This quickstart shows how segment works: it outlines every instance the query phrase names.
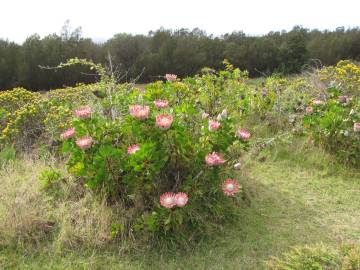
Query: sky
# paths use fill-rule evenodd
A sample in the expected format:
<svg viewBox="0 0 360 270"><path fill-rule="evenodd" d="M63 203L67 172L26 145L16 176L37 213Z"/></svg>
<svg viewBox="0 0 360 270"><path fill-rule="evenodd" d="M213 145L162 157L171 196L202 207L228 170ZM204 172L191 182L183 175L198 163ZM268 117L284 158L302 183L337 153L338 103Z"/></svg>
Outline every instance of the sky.
<svg viewBox="0 0 360 270"><path fill-rule="evenodd" d="M0 0L0 38L21 43L32 34L37 33L42 37L54 33L59 33L66 20L70 20L71 28L82 27L83 36L92 38L98 41L103 41L118 33L146 34L151 30L155 30L161 27L175 29L185 28L192 29L197 27L217 36L234 31L243 31L247 34L254 35L261 35L273 31L290 30L295 25L300 25L309 29L332 30L339 26L350 27L360 26L360 0L237 0L181 0L175 1L165 0L38 0Z"/></svg>

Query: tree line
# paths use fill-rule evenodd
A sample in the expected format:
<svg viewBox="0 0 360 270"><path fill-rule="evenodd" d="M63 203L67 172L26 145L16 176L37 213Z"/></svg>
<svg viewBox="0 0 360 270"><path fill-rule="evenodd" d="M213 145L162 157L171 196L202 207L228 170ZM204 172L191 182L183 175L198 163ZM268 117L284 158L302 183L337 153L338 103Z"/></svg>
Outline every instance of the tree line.
<svg viewBox="0 0 360 270"><path fill-rule="evenodd" d="M146 35L117 34L105 42L99 44L88 38L82 37L81 28L70 31L69 25L65 24L60 34L54 34L41 38L36 34L30 36L20 45L7 40L0 40L0 89L8 89L19 86L34 90L45 90L74 85L79 82L88 83L96 81L97 77L84 67L71 67L67 69L55 70L39 68L39 66L56 66L60 63L74 57L90 59L97 63L107 64L110 55L113 64L122 81L129 81L136 78L138 82L144 83L157 80L166 73L174 73L180 77L191 76L198 72L204 67L221 68L223 59L228 59L233 65L249 72L250 76L256 77L275 73L289 74L301 72L304 67L315 59L323 65L331 65L342 59L360 60L360 27L346 29L342 26L333 31L308 30L300 26L295 26L291 31L271 32L262 36L250 36L241 31L217 36L209 35L197 28L190 30L186 29L170 30L161 28Z"/></svg>

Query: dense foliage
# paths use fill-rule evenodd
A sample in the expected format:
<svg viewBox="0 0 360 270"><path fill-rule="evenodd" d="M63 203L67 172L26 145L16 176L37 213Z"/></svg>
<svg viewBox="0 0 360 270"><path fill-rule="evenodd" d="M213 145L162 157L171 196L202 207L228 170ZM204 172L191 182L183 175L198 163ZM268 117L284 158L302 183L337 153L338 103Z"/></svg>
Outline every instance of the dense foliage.
<svg viewBox="0 0 360 270"><path fill-rule="evenodd" d="M205 66L217 69L221 68L221 62L225 58L243 70L248 70L251 77L269 75L274 72L287 74L300 72L306 65L315 63L310 59L318 60L325 65L332 65L342 59L360 60L360 29L356 28L345 30L342 26L333 31L310 30L295 26L292 31L271 32L266 35L257 37L246 35L242 32L235 32L218 37L207 35L204 31L197 29L191 31L184 29L173 31L162 29L142 35L117 34L102 44L98 44L89 39L81 38L81 29L70 31L66 24L60 35L54 34L41 38L36 34L29 37L20 45L4 40L0 40L0 89L6 89L20 86L36 91L74 85L80 82L86 83L93 82L97 79L86 67L74 66L68 69L54 71L39 68L39 66L55 66L59 63L74 57L91 59L95 62L104 64L110 53L113 64L121 75L120 80L125 81L136 79L140 82L150 82L158 80L159 76L169 72L177 74L181 77L192 76L199 72Z"/></svg>
<svg viewBox="0 0 360 270"><path fill-rule="evenodd" d="M319 71L320 79L324 86L323 91L313 95L314 99L309 104L306 108L306 115L304 118L305 127L309 130L312 137L316 142L337 156L341 162L352 165L360 166L360 85L360 67L346 61L341 61L334 67L325 68Z"/></svg>
<svg viewBox="0 0 360 270"><path fill-rule="evenodd" d="M235 124L225 108L208 106L216 102L221 93L219 88L212 88L212 95L207 95L207 99L197 100L197 95L210 90L204 87L197 92L190 91L189 84L177 81L174 76L168 75L169 81L165 83L157 83L148 85L145 92L135 88L107 91L105 97L94 107L87 106L77 109L71 125L62 135L64 141L63 150L71 155L68 161L69 171L76 176L83 178L85 186L106 194L110 201L116 202L126 209L126 217L122 224L117 224L118 233L139 232L175 240L186 240L202 235L208 227L229 219L232 215L233 196L238 194L239 184L233 169L236 162L235 152L247 147L250 133L244 129L236 130ZM225 77L240 78L240 72L231 69L218 76L201 76L194 82L197 87L204 84L213 85L224 83Z"/></svg>

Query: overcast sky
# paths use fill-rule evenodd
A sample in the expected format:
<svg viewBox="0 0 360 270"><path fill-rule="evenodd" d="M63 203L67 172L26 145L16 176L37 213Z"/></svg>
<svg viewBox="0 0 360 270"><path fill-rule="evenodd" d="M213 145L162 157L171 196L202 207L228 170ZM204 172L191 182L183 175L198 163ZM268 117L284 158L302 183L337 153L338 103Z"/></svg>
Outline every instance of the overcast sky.
<svg viewBox="0 0 360 270"><path fill-rule="evenodd" d="M328 29L333 30L339 26L351 27L360 26L360 0L243 0L180 0L176 1L164 0L38 0L0 0L0 37L21 43L31 34L38 33L41 37L53 33L59 33L65 21L70 19L70 25L74 28L81 26L83 31L83 36L93 38L97 40L104 40L111 37L117 33L123 32L137 34L146 34L151 30L155 30L161 27L176 29L197 27L204 30L209 34L220 35L229 32L243 30L246 34L257 35L264 34L270 31L290 30L294 25L301 25L310 29L316 28L320 30Z"/></svg>

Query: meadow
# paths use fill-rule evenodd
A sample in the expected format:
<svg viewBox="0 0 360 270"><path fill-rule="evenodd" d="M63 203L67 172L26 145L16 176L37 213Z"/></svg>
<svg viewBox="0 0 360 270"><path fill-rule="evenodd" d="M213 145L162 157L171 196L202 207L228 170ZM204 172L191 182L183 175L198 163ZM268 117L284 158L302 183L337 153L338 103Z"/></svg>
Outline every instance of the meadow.
<svg viewBox="0 0 360 270"><path fill-rule="evenodd" d="M225 61L223 70L203 69L200 74L190 78L178 78L170 73L161 81L139 87L132 84L119 84L107 69L86 60L73 59L59 68L80 64L90 66L102 77L99 83L55 90L39 94L19 88L0 93L0 158L2 191L0 195L0 269L284 269L334 269L351 270L360 269L360 66L349 61L340 61L337 65L313 69L291 77L275 75L255 80L248 78L248 72L239 70Z"/></svg>

